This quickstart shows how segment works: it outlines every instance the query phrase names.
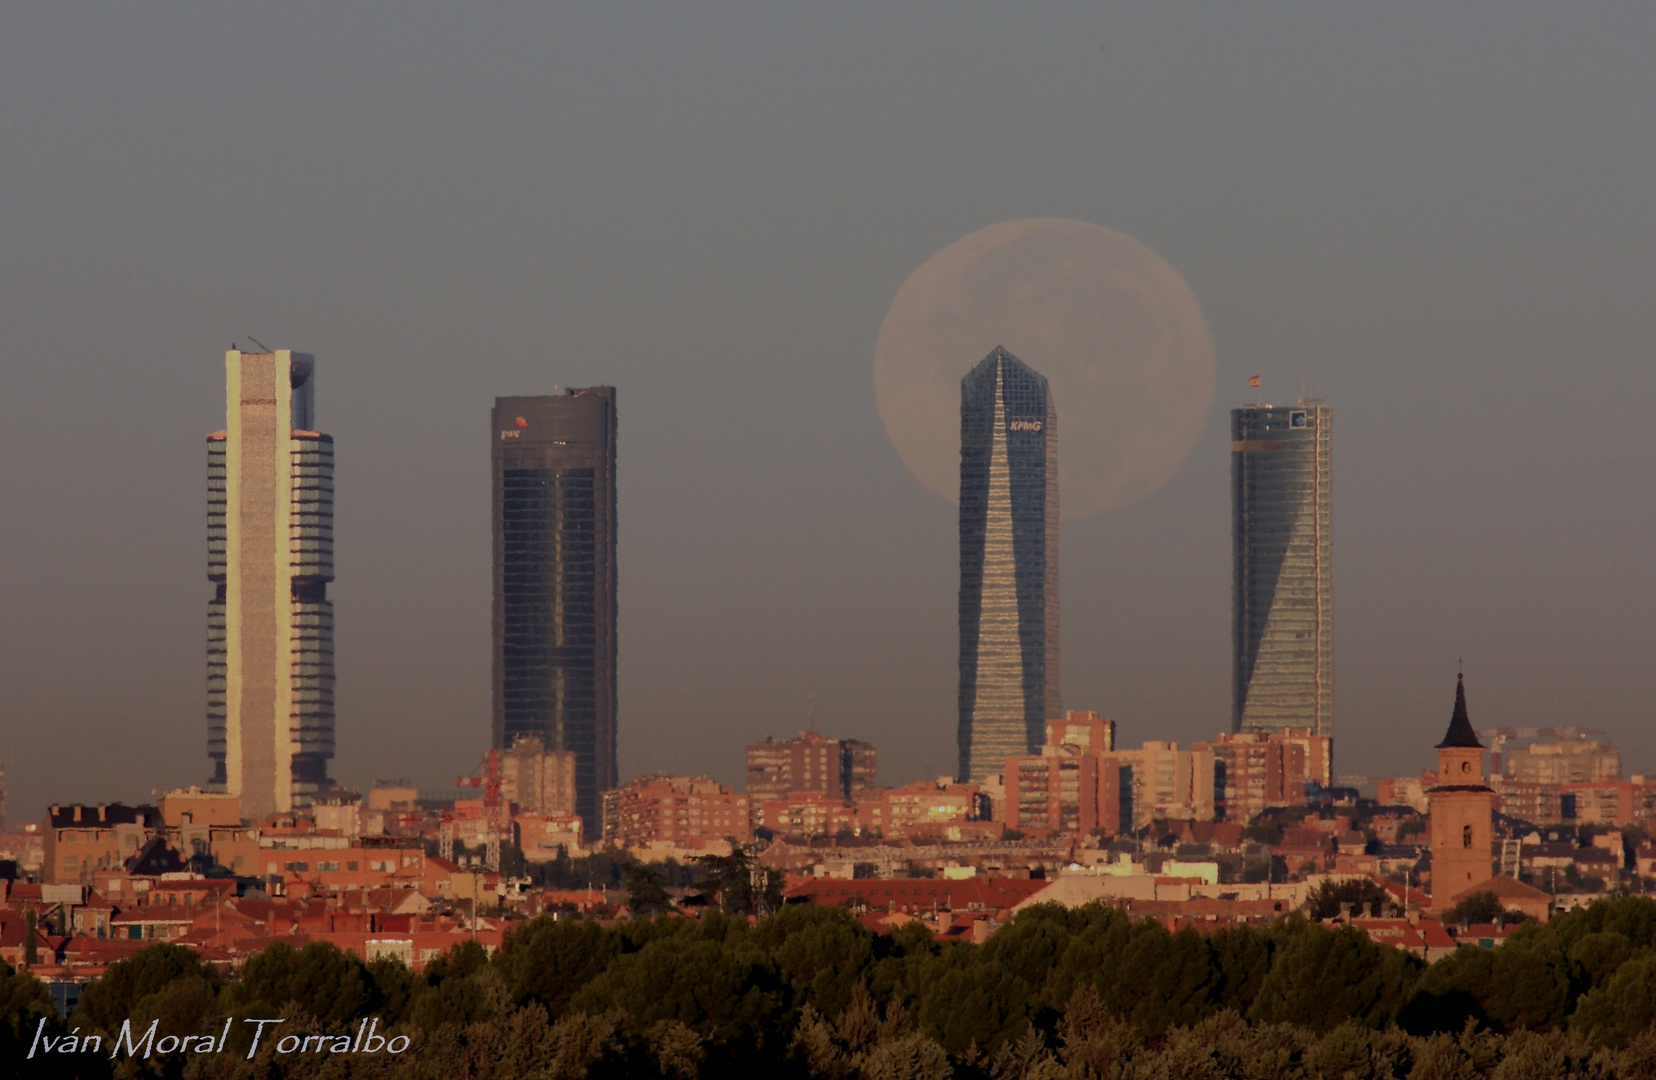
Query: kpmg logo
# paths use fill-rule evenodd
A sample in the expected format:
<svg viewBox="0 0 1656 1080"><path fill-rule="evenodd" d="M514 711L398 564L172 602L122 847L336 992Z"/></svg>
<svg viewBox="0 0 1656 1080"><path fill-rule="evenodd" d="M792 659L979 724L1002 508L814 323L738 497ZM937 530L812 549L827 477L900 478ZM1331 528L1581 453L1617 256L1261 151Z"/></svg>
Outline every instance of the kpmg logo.
<svg viewBox="0 0 1656 1080"><path fill-rule="evenodd" d="M1015 431L1040 432L1043 428L1043 422L1038 419L1013 419L1008 424L1008 431Z"/></svg>

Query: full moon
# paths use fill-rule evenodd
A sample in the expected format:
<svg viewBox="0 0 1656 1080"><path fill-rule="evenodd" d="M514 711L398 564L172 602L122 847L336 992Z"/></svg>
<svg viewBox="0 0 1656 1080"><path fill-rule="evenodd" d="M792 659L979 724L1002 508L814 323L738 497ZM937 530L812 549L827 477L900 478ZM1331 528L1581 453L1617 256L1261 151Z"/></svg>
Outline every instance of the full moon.
<svg viewBox="0 0 1656 1080"><path fill-rule="evenodd" d="M881 326L873 362L878 414L903 463L923 486L953 502L959 499L960 378L999 344L1049 380L1057 418L1061 517L1083 519L1143 498L1168 482L1193 450L1211 410L1215 387L1214 345L1197 300L1177 270L1143 244L1111 229L1067 219L1029 219L989 226L950 245L919 267L900 287Z"/></svg>

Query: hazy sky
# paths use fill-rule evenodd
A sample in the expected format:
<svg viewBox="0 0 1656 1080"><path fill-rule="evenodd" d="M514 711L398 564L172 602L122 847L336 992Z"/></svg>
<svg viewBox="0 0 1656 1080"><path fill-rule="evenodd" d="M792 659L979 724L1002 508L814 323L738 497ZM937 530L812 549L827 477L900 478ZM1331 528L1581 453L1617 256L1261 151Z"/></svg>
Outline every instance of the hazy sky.
<svg viewBox="0 0 1656 1080"><path fill-rule="evenodd" d="M1337 768L1376 775L1419 770L1446 724L1460 655L1475 724L1603 726L1637 767L1656 769L1651 413L1656 405L1656 9L1648 5L983 5L294 5L4 5L0 17L0 737L11 818L38 818L47 800L143 798L154 788L204 780L205 435L223 425L223 350L246 335L318 356L318 425L337 439L338 780L407 776L434 787L473 767L489 734L488 409L494 396L605 382L620 388L621 774L671 768L739 782L745 741L802 727L811 685L820 729L876 741L886 782L949 771L955 761L956 511L909 476L881 429L873 399L873 343L893 293L926 258L977 228L1022 217L1068 217L1124 231L1169 260L1199 297L1216 345L1220 394L1202 443L1171 483L1133 507L1064 527L1062 602L1065 703L1116 716L1124 740L1206 738L1228 724L1230 579L1226 410L1261 373L1270 399L1315 392L1334 404Z"/></svg>

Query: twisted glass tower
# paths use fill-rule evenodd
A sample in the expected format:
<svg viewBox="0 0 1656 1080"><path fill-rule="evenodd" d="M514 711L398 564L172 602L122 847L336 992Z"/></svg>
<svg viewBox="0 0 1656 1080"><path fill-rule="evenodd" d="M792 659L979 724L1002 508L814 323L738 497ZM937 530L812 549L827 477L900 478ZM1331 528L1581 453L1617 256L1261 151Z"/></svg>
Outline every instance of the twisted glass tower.
<svg viewBox="0 0 1656 1080"><path fill-rule="evenodd" d="M1058 484L1056 414L1047 380L999 346L962 379L961 432L959 643L959 777L978 782L1003 771L1007 758L1032 753L1042 742L1045 719L1060 717L1058 592Z"/></svg>
<svg viewBox="0 0 1656 1080"><path fill-rule="evenodd" d="M575 754L575 804L589 836L599 835L601 792L617 786L616 405L613 387L593 387L547 396L497 398L493 412L494 656L493 746L509 750L520 737L536 736L547 749Z"/></svg>
<svg viewBox="0 0 1656 1080"><path fill-rule="evenodd" d="M1292 406L1248 405L1231 411L1231 459L1233 502L1233 730L1309 729L1312 735L1333 735L1333 670L1331 536L1331 407L1316 401L1302 401Z"/></svg>
<svg viewBox="0 0 1656 1080"><path fill-rule="evenodd" d="M213 787L241 796L243 817L253 820L306 805L332 783L326 774L334 749L333 614L326 587L332 581L333 437L314 431L314 357L296 352L248 353L232 350L226 354L227 428L208 437L208 575L216 589L208 610L208 750L214 764Z"/></svg>

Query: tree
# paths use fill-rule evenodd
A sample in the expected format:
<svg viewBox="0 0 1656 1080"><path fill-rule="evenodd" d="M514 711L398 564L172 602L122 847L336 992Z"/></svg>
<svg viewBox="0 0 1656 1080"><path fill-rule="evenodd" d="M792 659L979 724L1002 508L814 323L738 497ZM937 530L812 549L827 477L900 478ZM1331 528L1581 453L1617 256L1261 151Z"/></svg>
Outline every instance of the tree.
<svg viewBox="0 0 1656 1080"><path fill-rule="evenodd" d="M1272 959L1272 940L1267 934L1244 925L1218 929L1208 939L1216 976L1212 992L1215 1003L1220 1007L1246 1015L1270 970Z"/></svg>
<svg viewBox="0 0 1656 1080"><path fill-rule="evenodd" d="M0 1049L8 1066L23 1056L30 1042L41 1019L47 1019L47 1033L56 1034L62 1030L50 993L44 984L30 973L15 970L0 961Z"/></svg>
<svg viewBox="0 0 1656 1080"><path fill-rule="evenodd" d="M1569 946L1567 953L1572 969L1573 982L1583 991L1595 990L1605 985L1633 953L1632 945L1626 937L1618 933L1601 932L1584 935Z"/></svg>
<svg viewBox="0 0 1656 1080"><path fill-rule="evenodd" d="M861 988L874 959L874 935L841 908L793 904L757 924L753 942L770 953L784 979L793 987L795 1001L810 1001L823 1015L837 1015L848 1006L854 993Z"/></svg>
<svg viewBox="0 0 1656 1080"><path fill-rule="evenodd" d="M1656 1020L1656 955L1647 953L1624 963L1604 986L1584 996L1570 1022L1571 1027L1582 1032L1595 1044L1615 1048L1626 1046L1633 1037L1647 1030Z"/></svg>
<svg viewBox="0 0 1656 1080"><path fill-rule="evenodd" d="M159 1015L160 1001L151 1000L171 989L169 1022L183 1024L182 1028L173 1028L183 1034L194 1033L198 1022L206 1018L218 989L218 974L201 963L193 949L171 944L154 944L111 966L103 977L85 986L71 1022L108 1032L117 1031L122 1021L134 1017L147 1009ZM200 1016L178 1016L179 1009L200 1008Z"/></svg>
<svg viewBox="0 0 1656 1080"><path fill-rule="evenodd" d="M1047 1008L1060 1009L1082 986L1092 986L1104 1006L1119 1014L1125 1009L1116 998L1122 959L1134 934L1161 930L1151 924L1134 925L1121 909L1094 902L1071 914L1071 932L1063 954L1048 978L1043 993L1043 1003Z"/></svg>
<svg viewBox="0 0 1656 1080"><path fill-rule="evenodd" d="M559 921L543 917L508 932L492 961L504 978L507 991L518 1004L536 1000L545 1006L554 1021L567 1011L570 998L594 978L603 973L621 952L619 936L590 921Z"/></svg>
<svg viewBox="0 0 1656 1080"><path fill-rule="evenodd" d="M665 875L659 870L646 864L633 867L629 877L629 893L628 906L635 915L649 915L670 912L673 907L672 900L665 888Z"/></svg>
<svg viewBox="0 0 1656 1080"><path fill-rule="evenodd" d="M1033 998L1040 996L1046 980L1062 958L1071 938L1068 910L1057 904L1042 904L1023 909L1011 923L1000 930L983 946L984 960L998 965L1011 973L1023 983L1027 995Z"/></svg>
<svg viewBox="0 0 1656 1080"><path fill-rule="evenodd" d="M466 1025L505 1019L497 1015L509 1005L509 995L505 992L503 976L488 966L486 949L475 940L467 940L455 945L443 956L428 964L416 984L408 1015L410 1022L428 1032L449 1023Z"/></svg>
<svg viewBox="0 0 1656 1080"><path fill-rule="evenodd" d="M379 1004L380 1013L387 1025L394 1025L402 1022L408 1012L417 988L415 975L401 960L392 956L382 956L368 963L367 972L374 985L374 996Z"/></svg>
<svg viewBox="0 0 1656 1080"><path fill-rule="evenodd" d="M1491 891L1476 894L1467 897L1444 913L1441 920L1446 924L1472 924L1493 923L1504 916L1504 909L1497 894Z"/></svg>
<svg viewBox="0 0 1656 1080"><path fill-rule="evenodd" d="M1470 1023L1488 1026L1486 999L1491 991L1494 975L1495 951L1466 945L1428 967L1414 987L1409 1000L1398 1017L1401 1026L1415 1035L1459 1032Z"/></svg>
<svg viewBox="0 0 1656 1080"><path fill-rule="evenodd" d="M298 951L279 941L251 957L244 967L240 981L229 988L231 1006L273 1015L289 1004L325 1025L340 1025L368 1013L375 1004L374 982L362 960L326 942L310 942Z"/></svg>
<svg viewBox="0 0 1656 1080"><path fill-rule="evenodd" d="M764 914L778 910L782 904L782 876L779 871L759 869L750 848L733 844L730 854L701 856L694 859L706 876L709 888L719 898L721 909L728 914Z"/></svg>
<svg viewBox="0 0 1656 1080"><path fill-rule="evenodd" d="M1397 1016L1422 964L1416 958L1396 949L1378 945L1360 930L1344 925L1332 930L1303 923L1285 928L1271 968L1249 1013L1255 1021L1301 1024L1325 1033L1348 1019L1376 1027Z"/></svg>
<svg viewBox="0 0 1656 1080"><path fill-rule="evenodd" d="M982 958L959 953L957 948L952 956L938 958L928 965L936 972L927 976L920 990L918 1016L922 1030L950 1052L959 1055L972 1046L991 1053L1026 1026L1029 1015L1029 997L1021 981L999 964L982 962Z"/></svg>
<svg viewBox="0 0 1656 1080"><path fill-rule="evenodd" d="M1143 1038L1158 1037L1173 1027L1196 1022L1213 1012L1213 997L1217 978L1207 938L1188 928L1169 934L1160 924L1147 921L1135 927L1121 962L1114 992L1107 998Z"/></svg>
<svg viewBox="0 0 1656 1080"><path fill-rule="evenodd" d="M1381 885L1369 878L1356 878L1342 881L1325 880L1308 896L1309 914L1313 920L1326 920L1342 916L1350 907L1358 917L1370 915L1396 914L1397 906L1390 893Z"/></svg>
<svg viewBox="0 0 1656 1080"><path fill-rule="evenodd" d="M651 941L637 952L621 955L571 999L573 1008L596 1014L619 1008L635 1023L645 1025L664 1020L677 1020L716 1043L760 1045L773 1033L786 1004L786 989L770 957L750 943L740 940L728 944L698 936L703 928L695 924L672 919L686 928Z"/></svg>
<svg viewBox="0 0 1656 1080"><path fill-rule="evenodd" d="M1522 1028L1545 1030L1561 1025L1573 1004L1572 967L1556 936L1539 925L1526 925L1515 932L1495 952L1490 988L1484 999L1490 1019L1506 1031Z"/></svg>

